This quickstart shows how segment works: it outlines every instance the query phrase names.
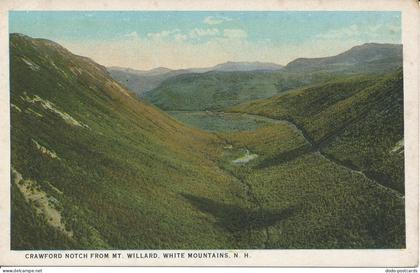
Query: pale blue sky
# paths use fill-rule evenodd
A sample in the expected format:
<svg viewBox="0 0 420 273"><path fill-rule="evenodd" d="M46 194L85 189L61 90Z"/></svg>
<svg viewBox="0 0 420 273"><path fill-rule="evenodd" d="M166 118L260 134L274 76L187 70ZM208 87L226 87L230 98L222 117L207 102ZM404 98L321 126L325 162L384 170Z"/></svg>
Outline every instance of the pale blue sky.
<svg viewBox="0 0 420 273"><path fill-rule="evenodd" d="M147 11L105 11L101 12L93 11L80 12L44 11L12 11L9 18L10 32L19 32L30 36L50 39L62 44L75 53L90 57L104 65L124 66L140 69L148 69L160 66L172 68L203 67L227 61L263 61L284 64L298 57L319 57L337 54L355 45L369 42L392 43L401 43L401 20L399 12L243 12L189 12L171 11L167 12Z"/></svg>

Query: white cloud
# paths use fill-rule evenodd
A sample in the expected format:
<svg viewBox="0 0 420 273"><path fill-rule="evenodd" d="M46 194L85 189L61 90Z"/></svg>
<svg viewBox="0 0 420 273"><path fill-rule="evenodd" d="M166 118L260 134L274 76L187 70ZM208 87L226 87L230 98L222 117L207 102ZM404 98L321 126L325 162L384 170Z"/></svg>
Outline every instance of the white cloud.
<svg viewBox="0 0 420 273"><path fill-rule="evenodd" d="M390 23L388 24L364 25L356 25L354 24L344 28L332 29L318 35L314 38L320 39L333 40L344 39L359 40L365 40L368 36L372 43L373 41L380 42L386 42L390 35L395 37L397 35L401 33L401 28L399 24Z"/></svg>
<svg viewBox="0 0 420 273"><path fill-rule="evenodd" d="M220 30L216 28L195 28L187 33L182 33L179 29L167 30L163 30L159 32L153 32L146 35L148 39L158 41L166 40L181 41L185 41L189 39L199 39L205 37L211 37L220 36L221 34ZM135 36L133 32L125 36L134 38ZM136 37L139 38L138 34Z"/></svg>
<svg viewBox="0 0 420 273"><path fill-rule="evenodd" d="M164 34L165 38L159 39L143 36L136 38L102 42L93 40L80 42L70 41L58 41L64 46L76 54L89 57L101 64L107 66L114 66L129 67L137 69L150 69L162 66L175 69L198 67L208 67L228 61L251 61L272 62L285 65L290 61L299 57L319 57L335 55L361 43L360 41L343 39L339 40L325 40L319 39L296 44L278 44L268 41L261 41L257 43L241 38L231 38L223 37L224 33L219 30L219 34L199 43L192 43L188 34L178 32L169 37ZM239 31L227 31L229 37L244 37L245 35Z"/></svg>
<svg viewBox="0 0 420 273"><path fill-rule="evenodd" d="M231 39L243 39L247 37L247 32L241 29L224 29L223 34L224 37Z"/></svg>
<svg viewBox="0 0 420 273"><path fill-rule="evenodd" d="M360 35L360 30L358 26L353 24L353 25L344 28L327 30L329 31L317 35L316 38L321 39L342 39L349 38Z"/></svg>
<svg viewBox="0 0 420 273"><path fill-rule="evenodd" d="M174 37L175 40L178 41L184 41L188 39L188 35L182 34L175 34Z"/></svg>
<svg viewBox="0 0 420 273"><path fill-rule="evenodd" d="M232 19L228 17L220 17L208 16L202 21L206 24L211 25L215 25L223 23L223 22L232 21Z"/></svg>
<svg viewBox="0 0 420 273"><path fill-rule="evenodd" d="M148 32L147 37L151 38L152 39L156 39L158 40L164 38L169 37L175 34L180 32L180 30L179 29L176 29L172 30L164 30L159 32L149 33Z"/></svg>
<svg viewBox="0 0 420 273"><path fill-rule="evenodd" d="M133 31L133 32L125 34L124 36L128 38L132 38L136 39L140 37L138 33L135 31Z"/></svg>
<svg viewBox="0 0 420 273"><path fill-rule="evenodd" d="M107 66L115 66L128 67L140 69L150 69L161 66L175 69L197 67L208 67L228 61L270 61L282 63L279 57L283 57L279 49L266 43L253 43L241 38L228 38L223 36L223 32L220 29L218 35L200 37L211 37L198 43L192 43L188 33L177 32L168 37L168 32L161 33L158 35L144 35L131 39L125 39L103 42L94 40L81 42L61 42L63 45L76 54L87 56L91 58L100 64ZM228 37L244 37L244 34L239 35L235 32L227 31L228 34L236 33ZM208 34L215 34L217 31L203 32L198 31L201 35ZM164 37L159 39L155 37Z"/></svg>
<svg viewBox="0 0 420 273"><path fill-rule="evenodd" d="M206 36L215 36L219 34L219 29L215 28L208 28L206 29L196 28L192 30L191 30L189 34L190 37L193 38L201 37Z"/></svg>

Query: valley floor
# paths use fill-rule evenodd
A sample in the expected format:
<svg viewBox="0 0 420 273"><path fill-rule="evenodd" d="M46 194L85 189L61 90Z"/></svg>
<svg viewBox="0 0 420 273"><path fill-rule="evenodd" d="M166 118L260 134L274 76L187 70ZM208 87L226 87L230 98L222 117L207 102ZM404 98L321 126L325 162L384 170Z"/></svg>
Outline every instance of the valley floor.
<svg viewBox="0 0 420 273"><path fill-rule="evenodd" d="M206 111L200 112L184 112L176 111L168 114L185 123L216 134L224 144L223 152L218 164L221 168L230 173L242 183L246 190L245 197L252 207L241 212L238 220L226 219L220 215L219 222L226 222L228 228L238 239L238 244L248 248L399 248L404 246L404 196L399 192L387 187L368 177L361 171L343 164L326 153L311 140L298 124L285 120L279 120L252 114L215 112ZM203 200L191 199L192 204L217 217L220 213L216 206L223 210L222 204L212 204L211 200ZM249 160L237 160L245 158Z"/></svg>

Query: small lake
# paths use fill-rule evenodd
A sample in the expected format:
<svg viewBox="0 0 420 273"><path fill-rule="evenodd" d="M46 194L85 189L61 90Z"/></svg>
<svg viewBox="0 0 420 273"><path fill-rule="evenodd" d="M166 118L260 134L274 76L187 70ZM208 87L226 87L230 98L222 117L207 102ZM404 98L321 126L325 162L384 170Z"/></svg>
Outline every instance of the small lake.
<svg viewBox="0 0 420 273"><path fill-rule="evenodd" d="M246 150L246 154L232 161L232 163L237 164L243 164L247 163L252 160L258 157L258 155L256 154L252 154L248 151L250 150Z"/></svg>

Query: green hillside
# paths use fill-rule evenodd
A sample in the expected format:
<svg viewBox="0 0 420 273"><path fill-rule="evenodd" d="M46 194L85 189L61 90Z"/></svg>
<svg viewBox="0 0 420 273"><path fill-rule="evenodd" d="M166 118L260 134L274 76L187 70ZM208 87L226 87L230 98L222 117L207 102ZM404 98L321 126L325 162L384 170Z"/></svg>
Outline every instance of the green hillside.
<svg viewBox="0 0 420 273"><path fill-rule="evenodd" d="M390 187L404 193L404 172L403 127L404 123L403 112L403 79L402 70L383 76L359 76L349 77L306 88L290 93L271 98L244 104L233 108L232 111L257 114L277 119L282 119L292 121L303 130L315 145L332 158L349 167L363 172L383 185Z"/></svg>
<svg viewBox="0 0 420 273"><path fill-rule="evenodd" d="M182 70L156 69L149 71L140 71L131 69L115 68L107 68L112 78L135 93L137 96L142 97L144 93L153 89L159 86L163 81L167 79L183 73L188 73L188 71Z"/></svg>
<svg viewBox="0 0 420 273"><path fill-rule="evenodd" d="M217 134L232 146L225 146L224 167L228 170L248 187L247 195L260 210L258 214L250 216L251 226L260 228L260 233L251 234L253 243L265 248L397 248L404 247L404 197L399 193L382 186L361 173L329 159L313 146L302 131L291 123L280 123L273 121L272 125L252 131L233 132ZM239 157L243 159L244 149L251 151L251 155L258 155L247 163L230 164L231 160ZM383 221L390 221L391 225Z"/></svg>
<svg viewBox="0 0 420 273"><path fill-rule="evenodd" d="M184 74L169 79L163 82L159 87L148 92L144 93L144 99L164 110L175 111L221 110L228 107L244 102L273 96L290 89L315 82L321 82L332 77L333 75L314 73L315 74L302 75L298 73L268 72L255 71L249 72L212 72L203 73Z"/></svg>
<svg viewBox="0 0 420 273"><path fill-rule="evenodd" d="M364 135L370 122L348 123L350 132L320 148L313 144L332 131L332 121L322 123L326 128L311 139L312 131L285 121L240 114L217 113L214 123L200 113L194 121L204 121L208 132L187 126L149 104L139 100L111 78L106 69L87 58L74 55L54 42L13 33L10 37L11 67L11 198L11 247L16 250L29 249L167 249L332 248L405 248L404 195L380 185L373 179L330 157L339 148L353 149L353 134ZM394 74L386 78L361 78L357 80L345 79L341 84L346 93L335 97L324 105L334 107L340 102L355 100L352 106L370 109L365 115L379 115L382 105L391 105L392 92L400 82ZM396 133L379 143L398 142L400 136ZM255 102L253 112L267 116ZM285 96L307 95L303 89ZM373 102L367 106L359 101ZM278 97L272 103L277 106ZM263 101L270 106L271 100Z"/></svg>
<svg viewBox="0 0 420 273"><path fill-rule="evenodd" d="M227 62L225 63L219 64L212 67L204 68L194 68L173 70L162 67L155 68L151 70L137 70L128 68L112 67L107 68L112 78L121 84L134 92L141 98L143 94L160 86L163 81L181 74L202 73L212 71L225 72L232 71L236 72L243 71L259 71L272 72L284 68L280 65L272 63L252 62Z"/></svg>
<svg viewBox="0 0 420 273"><path fill-rule="evenodd" d="M12 183L13 208L12 221L12 249L53 248L110 248L133 249L162 248L210 248L235 247L231 235L214 223L217 219L194 208L183 194L206 198L233 206L248 206L241 196L243 192L241 184L216 166L212 160L218 149L213 143L217 141L216 137L183 126L154 108L137 100L109 77L104 68L85 58L76 56L53 42L33 39L18 35L11 35L11 94L12 154L13 180L18 183ZM48 218L56 216L53 211L58 211L62 221L50 223ZM40 204L32 200L46 193L47 200ZM58 232L63 228L71 232L71 236ZM25 202L23 191L30 202ZM25 187L19 191L19 182Z"/></svg>

